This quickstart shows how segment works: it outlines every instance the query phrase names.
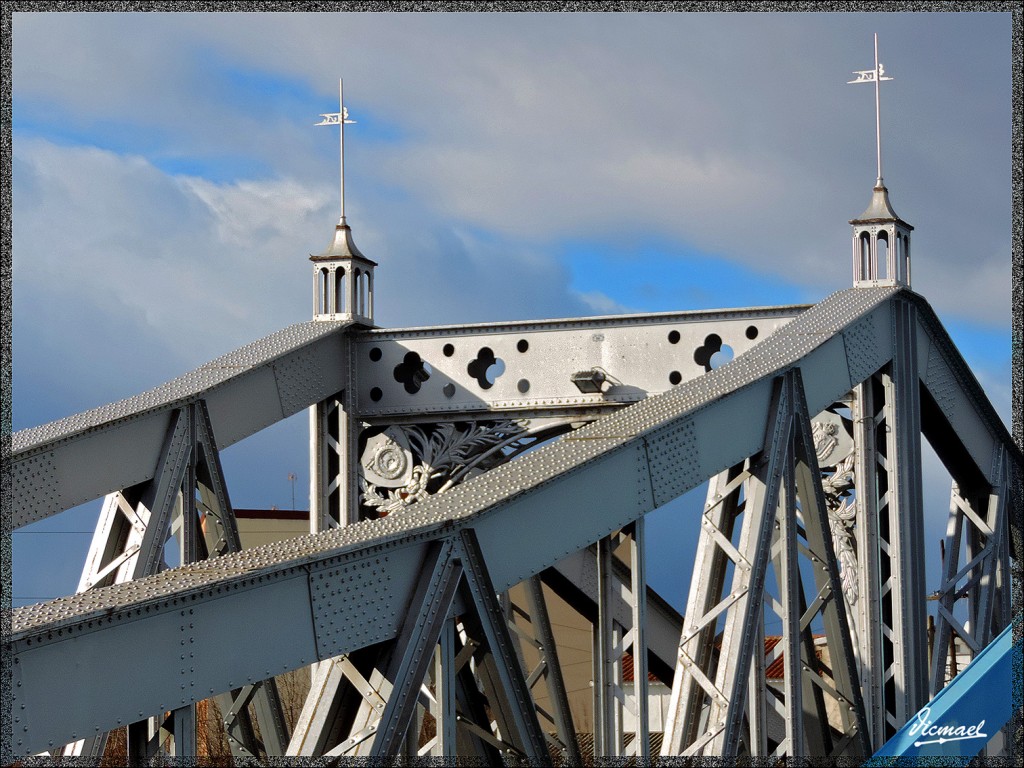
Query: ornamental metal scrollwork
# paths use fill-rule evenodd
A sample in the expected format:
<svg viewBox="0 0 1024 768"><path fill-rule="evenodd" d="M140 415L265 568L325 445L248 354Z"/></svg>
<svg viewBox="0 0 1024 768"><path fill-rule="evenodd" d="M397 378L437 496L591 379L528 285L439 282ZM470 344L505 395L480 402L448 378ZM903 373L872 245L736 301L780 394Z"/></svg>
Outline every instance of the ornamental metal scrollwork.
<svg viewBox="0 0 1024 768"><path fill-rule="evenodd" d="M498 422L452 422L430 425L392 426L367 438L360 459L361 504L380 517L391 514L504 462L534 444L539 438L529 433L525 422L507 420Z"/></svg>
<svg viewBox="0 0 1024 768"><path fill-rule="evenodd" d="M819 467L822 471L822 485L828 514L835 553L840 567L841 587L849 605L855 604L859 596L856 543L854 533L856 518L856 504L852 495L855 487L854 476L854 445L852 437L843 421L843 417L831 411L824 411L815 418L811 425Z"/></svg>

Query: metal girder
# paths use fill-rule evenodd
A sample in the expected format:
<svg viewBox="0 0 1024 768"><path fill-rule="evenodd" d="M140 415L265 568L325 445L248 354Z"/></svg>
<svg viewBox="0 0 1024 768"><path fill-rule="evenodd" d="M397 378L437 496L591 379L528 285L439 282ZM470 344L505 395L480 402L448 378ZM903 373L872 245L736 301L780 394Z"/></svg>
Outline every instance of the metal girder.
<svg viewBox="0 0 1024 768"><path fill-rule="evenodd" d="M435 684L441 680L441 690L434 688L441 701L437 726L441 750L454 751L456 726L454 679L463 662L454 652L454 636L450 617L458 591L463 591L461 622L470 622L485 640L481 648L487 653L477 664L486 690L491 711L498 717L500 740L538 765L547 753L523 673L515 654L506 620L494 593L470 530L441 540L430 547L397 638L382 653L377 666L384 671L367 682L345 658L320 665L320 679L314 682L314 696L319 699L326 690L326 670L334 668L361 687L362 700L345 740L334 746L304 726L295 733L305 744L294 744L289 751L296 755L305 749L343 758L365 755L372 758L395 760L411 738L413 756L417 752L419 728L411 730L421 687L432 665L441 665L435 672ZM317 706L312 696L304 713L306 722L336 706L325 698L326 706ZM331 731L324 716L319 733ZM440 647L440 657L433 650Z"/></svg>
<svg viewBox="0 0 1024 768"><path fill-rule="evenodd" d="M315 533L358 521L357 444L358 431L352 422L349 390L345 390L310 407L310 500L310 531Z"/></svg>
<svg viewBox="0 0 1024 768"><path fill-rule="evenodd" d="M389 671L386 676L392 683L392 689L382 713L370 757L395 757L412 719L419 689L433 659L433 649L437 644L464 571L464 566L454 555L455 543L448 539L442 543L433 563L427 562L424 572L429 568L433 571L428 578L422 580L410 604L410 608L396 642Z"/></svg>
<svg viewBox="0 0 1024 768"><path fill-rule="evenodd" d="M622 739L621 685L623 648L622 643L623 628L613 619L611 607L613 592L612 561L613 539L609 536L598 540L596 556L598 576L597 619L593 628L594 742L595 758L619 757L623 746Z"/></svg>
<svg viewBox="0 0 1024 768"><path fill-rule="evenodd" d="M773 376L796 365L803 370L810 409L822 409L893 357L891 304L919 300L895 289L865 288L838 294L807 311L729 365L688 382L661 397L650 398L437 497L423 500L405 513L267 547L174 570L143 580L16 611L10 645L21 686L16 693L19 715L15 737L16 750L42 749L55 739L66 741L156 702L176 705L276 673L395 637L400 606L407 604L427 542L450 534L453 529L473 528L495 588L501 590L538 572L763 448ZM152 659L170 652L185 614L200 627L193 638L203 662L160 679L145 672ZM226 658L216 648L248 614L254 599L277 620L244 658ZM324 569L352 567L362 562L352 586L364 595L379 595L369 611L344 601L332 604L318 584ZM97 675L75 661L103 648L123 659L117 674ZM58 724L48 720L48 689L55 674L63 679L62 702L72 714ZM730 434L729 441L696 443L696 435ZM526 527L537 533L521 543L516 533ZM588 515L552 514L585 507Z"/></svg>
<svg viewBox="0 0 1024 768"><path fill-rule="evenodd" d="M951 495L950 512L943 552L942 579L939 589L929 597L938 601L938 607L930 673L930 692L933 697L947 684L952 676L947 668L947 649L954 634L964 641L972 658L1004 628L1009 620L1009 587L1007 513L1010 463L1004 450L996 457L995 484L986 491L978 488L969 493L954 482Z"/></svg>
<svg viewBox="0 0 1024 768"><path fill-rule="evenodd" d="M726 599L722 598L728 564L738 562L745 558L731 543L734 539L734 526L741 508L740 488L751 476L750 470L738 465L715 476L709 481L706 504L702 513L701 530L685 614L686 619L677 642L677 658L662 750L662 755L679 755L683 748L697 740L701 714L706 707L705 696L715 694L714 678L719 658L714 653L714 643L717 632L718 617L734 600L731 590Z"/></svg>
<svg viewBox="0 0 1024 768"><path fill-rule="evenodd" d="M540 574L542 581L586 619L592 623L597 621L598 580L597 576L596 547L589 547L564 558ZM649 669L667 684L671 679L683 618L649 586L645 602L647 618L645 629L645 638L648 650ZM610 606L614 621L624 626L628 626L633 609L632 601L628 600L632 571L616 558L611 564L615 587Z"/></svg>
<svg viewBox="0 0 1024 768"><path fill-rule="evenodd" d="M785 669L782 696L786 734L770 756L838 755L852 747L852 755L866 753L865 721L857 684L852 647L815 450L799 373L793 370L779 379L762 453L745 470L737 466L717 478L710 486L683 631L662 753L737 756L743 741L750 755L768 756L764 707L772 698L765 673L763 637L765 611L774 611L783 622L782 649ZM810 626L820 615L832 658L827 666L817 659ZM804 569L813 571L813 600L807 600ZM825 695L837 701L838 714L830 718L825 706ZM832 743L833 729L845 737L837 746ZM731 569L731 587L724 586ZM800 556L810 564L801 569Z"/></svg>
<svg viewBox="0 0 1024 768"><path fill-rule="evenodd" d="M927 701L927 669L923 566L923 525L920 504L920 432L911 433L920 418L908 412L916 401L898 402L899 390L912 389L901 396L903 400L916 397L917 382L903 375L899 387L888 369L859 386L854 410L858 457L856 465L858 556L862 572L857 622L860 673L865 696L870 705L872 744L879 747ZM916 461L902 452L917 440Z"/></svg>
<svg viewBox="0 0 1024 768"><path fill-rule="evenodd" d="M629 641L626 645L632 655L634 668L633 699L635 709L632 714L636 723L633 740L628 747L628 752L642 764L650 761L649 699L648 694L647 601L645 520L641 517L634 521L629 537L631 573L630 591L632 610L632 622Z"/></svg>
<svg viewBox="0 0 1024 768"><path fill-rule="evenodd" d="M744 477L747 487L738 542L732 545L734 516L728 512L713 512L710 520L706 509L697 551L704 556L697 580L692 582L679 649L662 755L707 753L727 756L736 754L748 673L763 612L761 600L785 455L779 451L790 440L792 404L786 387L775 386L761 457ZM723 555L732 561L732 586L722 595L725 577ZM724 620L720 646L716 655L711 648L721 616Z"/></svg>
<svg viewBox="0 0 1024 768"><path fill-rule="evenodd" d="M204 399L222 449L335 393L345 387L341 339L349 323L320 321L297 324L234 351L172 381L134 397L12 435L11 467L14 497L18 499L11 518L15 529L104 495L145 482L156 475L165 437L173 414L186 405Z"/></svg>
<svg viewBox="0 0 1024 768"><path fill-rule="evenodd" d="M79 592L152 575L167 567L163 560L164 545L173 533L178 539L180 563L189 563L242 550L237 523L230 503L208 409L203 399L174 410L155 478L147 483L107 496L80 581ZM257 756L256 736L246 707L252 700L260 723L267 754L283 754L287 732L273 680L248 686L243 697L237 692L217 696L234 756ZM177 756L195 756L195 707L192 703L173 710L169 732L173 738L172 752ZM108 737L104 734L64 746L63 755L100 758ZM128 743L132 749L141 749L140 734L147 729L140 725ZM160 729L150 724L148 731L154 739ZM153 742L146 749L161 749L159 742Z"/></svg>
<svg viewBox="0 0 1024 768"><path fill-rule="evenodd" d="M549 738L556 748L571 765L582 764L582 759L573 722L554 635L548 613L540 576L534 576L524 582L526 603L524 615L533 630L533 637L527 638L539 656L538 664L528 677L528 683L535 686L542 678L545 684L552 712L548 713L537 706L538 713L550 721L555 726L555 735ZM518 632L525 634L516 624Z"/></svg>
<svg viewBox="0 0 1024 768"><path fill-rule="evenodd" d="M354 414L373 423L427 420L466 419L468 414L503 412L538 414L568 409L604 412L667 390L682 381L693 379L732 357L740 355L806 309L806 305L764 308L666 313L433 328L379 329L351 333L354 365ZM572 374L590 369L602 373L601 391L584 393L572 382Z"/></svg>
<svg viewBox="0 0 1024 768"><path fill-rule="evenodd" d="M604 758L635 756L646 762L650 756L650 742L648 708L647 599L643 518L638 518L629 528L598 541L595 556L598 577L597 608L593 632L595 756ZM629 564L627 585L618 579L615 566L619 558L612 553L619 548L625 549ZM623 659L627 653L631 656L633 666L632 699L628 696L623 671ZM627 712L633 719L632 741L626 743L625 716ZM617 617L614 605L620 599L628 606L625 614Z"/></svg>

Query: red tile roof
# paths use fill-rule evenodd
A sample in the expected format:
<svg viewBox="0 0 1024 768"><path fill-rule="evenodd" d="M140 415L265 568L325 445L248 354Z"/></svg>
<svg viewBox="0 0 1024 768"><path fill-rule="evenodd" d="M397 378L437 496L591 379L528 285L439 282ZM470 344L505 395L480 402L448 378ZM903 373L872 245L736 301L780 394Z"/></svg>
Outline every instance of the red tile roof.
<svg viewBox="0 0 1024 768"><path fill-rule="evenodd" d="M623 682L634 682L634 661L632 656L628 651L623 655L622 662L622 676ZM648 682L658 682L659 680L654 674L649 672L648 677Z"/></svg>

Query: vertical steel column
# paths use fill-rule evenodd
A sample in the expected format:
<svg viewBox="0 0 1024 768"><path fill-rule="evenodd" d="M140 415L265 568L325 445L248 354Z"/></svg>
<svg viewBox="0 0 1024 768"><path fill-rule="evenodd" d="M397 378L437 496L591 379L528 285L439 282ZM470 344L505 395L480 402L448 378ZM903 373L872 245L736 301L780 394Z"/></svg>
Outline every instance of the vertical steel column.
<svg viewBox="0 0 1024 768"><path fill-rule="evenodd" d="M995 481L985 500L985 524L977 527L978 537L984 539L983 554L985 560L977 587L977 604L975 636L982 646L988 645L1003 628L1000 591L1002 565L1001 556L1007 535L1005 479L1009 473L1008 459L1005 449L1000 445L995 462Z"/></svg>
<svg viewBox="0 0 1024 768"><path fill-rule="evenodd" d="M757 622L757 631L754 643L755 649L752 659L748 689L747 716L749 725L748 750L753 758L764 758L768 756L767 702L765 689L766 673L765 653L759 651L765 647L763 611Z"/></svg>
<svg viewBox="0 0 1024 768"><path fill-rule="evenodd" d="M634 523L630 540L632 619L632 627L630 631L634 674L633 691L636 710L634 714L636 726L631 751L642 764L650 761L650 739L647 647L645 630L646 624L646 599L647 595L644 517L640 517Z"/></svg>
<svg viewBox="0 0 1024 768"><path fill-rule="evenodd" d="M857 454L858 544L862 570L861 611L858 622L862 681L871 716L872 747L878 748L927 702L927 636L925 602L920 432L920 383L917 370L916 311L912 305L900 301L893 304L894 359L889 366L857 389Z"/></svg>
<svg viewBox="0 0 1024 768"><path fill-rule="evenodd" d="M884 459L879 453L876 438L879 431L885 428L884 400L879 377L874 376L855 387L852 408L855 447L856 527L857 560L859 564L858 585L859 598L856 607L855 631L858 665L862 694L868 719L869 739L874 750L886 742L886 710L884 704L885 669L882 634L883 628L880 610L882 599L881 560L886 558L888 569L888 542L883 543L879 538L880 491L878 485L879 474L883 471Z"/></svg>
<svg viewBox="0 0 1024 768"><path fill-rule="evenodd" d="M717 617L727 606L722 596L727 564L739 559L738 553L733 554L731 543L735 519L743 506L740 495L749 474L740 464L710 479L701 522L700 534L672 686L663 739L662 756L678 755L697 738L705 697L718 694L713 684Z"/></svg>
<svg viewBox="0 0 1024 768"><path fill-rule="evenodd" d="M197 515L198 511L196 502L197 482L197 465L199 440L196 408L192 406L186 409L185 416L188 420L188 430L193 439L190 447L190 458L185 469L184 485L181 491L181 513L179 551L180 564L195 563L199 558L199 531Z"/></svg>
<svg viewBox="0 0 1024 768"><path fill-rule="evenodd" d="M786 751L789 756L805 756L804 712L801 637L800 575L798 566L795 485L792 464L787 461L783 474L777 523L780 543L779 567L776 574L781 600L783 624L785 706L786 710L785 727L787 746Z"/></svg>
<svg viewBox="0 0 1024 768"><path fill-rule="evenodd" d="M126 741L127 765L131 766L147 764L157 753L158 745L155 737L160 733L158 729L154 732L154 720L150 718L129 724L126 728Z"/></svg>
<svg viewBox="0 0 1024 768"><path fill-rule="evenodd" d="M399 750L413 716L418 697L418 692L433 659L433 650L440 637L464 570L462 563L455 559L451 542L446 540L424 566L425 578L421 579L411 603L409 612L394 645L394 651L385 676L391 683L392 688L380 717L370 756L374 758L394 758Z"/></svg>
<svg viewBox="0 0 1024 768"><path fill-rule="evenodd" d="M316 403L308 409L310 443L309 466L309 485L310 532L315 533L329 529L328 516L329 505L325 491L327 472L327 414L332 402L337 402L333 398Z"/></svg>
<svg viewBox="0 0 1024 768"><path fill-rule="evenodd" d="M310 531L315 533L359 521L359 476L357 448L360 423L353 416L355 399L356 373L352 359L353 347L346 335L341 342L344 346L343 358L349 384L344 390L310 407ZM345 278L351 282L352 275Z"/></svg>
<svg viewBox="0 0 1024 768"><path fill-rule="evenodd" d="M713 498L709 489L709 508L705 509L697 555L701 568L691 585L686 618L680 641L670 713L662 754L734 756L738 751L753 655L764 651L754 646L761 625L765 580L782 472L792 429L792 394L785 382L789 375L776 380L762 451L751 462L751 471L732 478ZM728 500L745 478L747 484L738 543L733 545L735 517L724 510L716 512L720 500ZM721 571L730 561L733 565L732 584L727 589ZM723 627L719 649L714 648L719 621ZM698 664L695 657L707 660L707 664ZM694 646L694 641L706 639L702 644Z"/></svg>
<svg viewBox="0 0 1024 768"><path fill-rule="evenodd" d="M743 739L751 753L767 752L766 708L775 702L764 677L763 623L766 607L774 611L784 622L783 644L779 649L785 664L783 717L788 733L773 756L864 754L865 719L856 683L856 668L842 596L838 562L834 552L811 428L798 370L779 379L764 446L749 475L739 474L731 483L747 481L739 543L732 545L732 529L706 519L698 550L717 548L734 564L732 585L727 594L695 594L696 590L707 591L711 573L704 573L691 587L689 606L712 606L704 611L689 611L681 639L671 731L665 734L670 748L685 755L702 754L736 757ZM717 667L698 665L690 655L688 643L724 618ZM692 677L691 690L704 689L689 702L707 702L707 710L694 708L687 716L698 720L698 736L689 744L683 743L681 710L687 705L686 678ZM818 660L810 626L821 615L832 660L827 665ZM778 599L766 589L767 559L773 558ZM710 508L736 491L727 482L721 492L708 497ZM838 709L832 725L824 697L831 697ZM844 737L834 746L832 727ZM815 590L809 600L805 591L812 583ZM812 578L802 578L802 569L814 573ZM715 560L704 551L704 564Z"/></svg>
<svg viewBox="0 0 1024 768"><path fill-rule="evenodd" d="M734 569L732 592L737 601L727 615L722 637L721 658L716 677L716 686L721 696L712 703L708 731L715 731L708 743L708 753L732 756L737 752L744 711L743 705L753 653L763 653L763 648L754 649L753 642L758 633L763 607L763 591L784 466L790 459L787 448L791 443L793 405L791 387L787 385L792 373L777 380L763 450L748 481L748 492L738 550L741 556Z"/></svg>
<svg viewBox="0 0 1024 768"><path fill-rule="evenodd" d="M435 701L436 707L434 714L436 730L436 742L433 754L447 760L453 760L457 754L456 726L457 722L456 705L456 665L455 642L455 617L448 617L443 624L435 657L434 674Z"/></svg>
<svg viewBox="0 0 1024 768"><path fill-rule="evenodd" d="M895 662L896 700L895 721L891 724L898 729L928 701L928 668L925 599L922 487L921 469L920 388L917 361L917 326L916 307L908 302L893 302L894 356L889 377L883 375L887 407L887 451L889 486L890 533L894 533L890 555L895 566L892 574L896 581L892 602L894 631L897 644Z"/></svg>
<svg viewBox="0 0 1024 768"><path fill-rule="evenodd" d="M173 757L182 759L195 758L197 751L197 732L195 703L175 710L172 714L173 742Z"/></svg>
<svg viewBox="0 0 1024 768"><path fill-rule="evenodd" d="M931 694L935 694L946 684L945 650L954 632L966 643L972 656L981 650L1005 625L1008 615L1007 609L1009 578L1007 556L1007 500L1010 465L1005 449L999 447L994 463L994 484L988 489L981 489L968 493L954 480L951 494L950 515L944 549L943 578L938 594L935 645L930 674ZM955 613L958 603L964 598L967 602L967 619L963 622ZM966 551L961 559L962 543Z"/></svg>
<svg viewBox="0 0 1024 768"><path fill-rule="evenodd" d="M461 557L464 565L465 581L484 632L501 685L500 692L507 702L515 726L517 746L529 761L543 764L549 762L550 758L537 718L535 706L513 646L508 624L503 618L492 583L472 529L464 529L460 536Z"/></svg>
<svg viewBox="0 0 1024 768"><path fill-rule="evenodd" d="M595 757L616 757L620 755L622 746L621 721L615 689L619 684L618 671L620 667L612 605L614 593L614 579L612 569L612 537L606 537L597 542L598 601L598 620L595 628L594 665L595 675L594 684L595 706L594 715L595 737Z"/></svg>
<svg viewBox="0 0 1024 768"><path fill-rule="evenodd" d="M857 676L856 653L841 577L841 568L832 536L831 522L824 492L821 469L818 464L814 439L801 378L794 377L796 424L794 444L796 490L800 500L806 547L804 551L813 574L814 597L808 609L803 587L800 592L801 629L805 632L803 649L805 656L806 690L813 694L817 718L820 724L809 743L812 755L816 753L860 757L870 754L867 721ZM831 661L829 665L822 665L817 659L809 627L816 614L821 614ZM822 694L828 694L838 707L838 723L830 725ZM834 728L844 736L838 743L833 744L832 735ZM822 672L832 679L829 684Z"/></svg>
<svg viewBox="0 0 1024 768"><path fill-rule="evenodd" d="M342 392L317 404L310 409L310 428L311 432L310 469L310 526L313 533L324 531L356 521L350 517L356 513L349 501L354 492L355 479L348 465L352 460L350 421L344 407L346 393Z"/></svg>
<svg viewBox="0 0 1024 768"><path fill-rule="evenodd" d="M534 576L524 582L528 610L542 657L543 673L547 688L552 710L550 717L554 723L561 748L565 751L569 764L578 765L582 762L565 686L558 657L556 644L549 618L540 577Z"/></svg>

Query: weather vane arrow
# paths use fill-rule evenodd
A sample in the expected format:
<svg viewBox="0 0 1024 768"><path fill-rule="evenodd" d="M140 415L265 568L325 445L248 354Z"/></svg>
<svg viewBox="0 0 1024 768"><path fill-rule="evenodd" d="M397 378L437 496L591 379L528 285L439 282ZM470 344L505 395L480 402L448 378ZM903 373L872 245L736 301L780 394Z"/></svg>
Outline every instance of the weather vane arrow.
<svg viewBox="0 0 1024 768"><path fill-rule="evenodd" d="M340 184L339 189L340 223L345 224L344 197L344 125L356 122L349 119L348 111L343 102L343 80L339 78L339 112L319 115L324 119L314 125L320 126L325 125L339 125L339 172Z"/></svg>
<svg viewBox="0 0 1024 768"><path fill-rule="evenodd" d="M875 66L873 70L855 71L857 79L848 81L848 84L861 83L875 83L876 133L877 175L876 187L882 186L882 173L880 127L880 81L891 81L893 78L885 76L884 68L878 59L878 41L876 32L874 39Z"/></svg>
<svg viewBox="0 0 1024 768"><path fill-rule="evenodd" d="M313 125L319 126L324 125L338 125L342 124L342 120L346 124L351 124L357 122L349 119L348 109L343 107L341 113L320 114L325 119Z"/></svg>

